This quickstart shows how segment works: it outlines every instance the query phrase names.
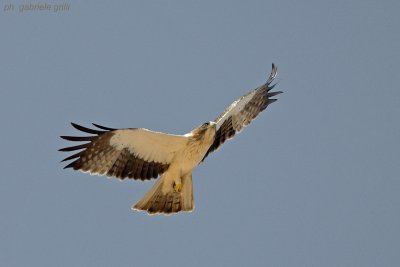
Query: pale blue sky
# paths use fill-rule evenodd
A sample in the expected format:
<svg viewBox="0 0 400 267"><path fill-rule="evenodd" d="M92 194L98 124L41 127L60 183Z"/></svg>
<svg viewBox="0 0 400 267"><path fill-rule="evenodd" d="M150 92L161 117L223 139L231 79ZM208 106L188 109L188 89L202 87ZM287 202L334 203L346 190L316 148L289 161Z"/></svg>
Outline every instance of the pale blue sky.
<svg viewBox="0 0 400 267"><path fill-rule="evenodd" d="M42 11L18 12L20 3L38 3L33 1L1 1L0 12L0 104L2 177L0 181L0 266L378 266L400 266L400 122L400 92L398 77L400 62L400 1L286 1L68 1L70 8L65 12ZM285 93L246 129L208 158L194 173L195 213L172 216L153 216L131 211L130 207L152 186L153 182L119 181L66 170L59 161L65 156L56 150L69 144L57 136L78 133L68 124L72 121L85 125L93 122L112 127L143 127L171 133L186 133L196 126L215 117L240 96L264 82L270 72L272 62L276 63L280 70L277 88ZM14 4L14 11L4 11L5 4ZM51 6L62 2L47 1Z"/></svg>

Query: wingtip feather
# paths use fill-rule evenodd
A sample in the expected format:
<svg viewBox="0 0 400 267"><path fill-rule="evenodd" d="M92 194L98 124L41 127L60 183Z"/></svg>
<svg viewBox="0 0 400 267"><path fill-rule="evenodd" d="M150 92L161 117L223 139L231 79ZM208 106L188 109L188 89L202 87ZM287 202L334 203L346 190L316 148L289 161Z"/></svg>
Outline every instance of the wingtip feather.
<svg viewBox="0 0 400 267"><path fill-rule="evenodd" d="M106 132L107 131L102 131L88 128L77 124L75 123L71 123L71 124L74 128L78 130L86 133L100 135Z"/></svg>
<svg viewBox="0 0 400 267"><path fill-rule="evenodd" d="M61 136L59 137L65 140L72 141L91 141L97 136Z"/></svg>
<svg viewBox="0 0 400 267"><path fill-rule="evenodd" d="M268 86L273 80L274 80L278 73L278 69L276 65L273 62L272 65L272 69L269 77L267 81Z"/></svg>
<svg viewBox="0 0 400 267"><path fill-rule="evenodd" d="M117 130L118 129L102 126L101 125L94 123L92 123L94 126L100 129L106 130L109 131Z"/></svg>
<svg viewBox="0 0 400 267"><path fill-rule="evenodd" d="M268 97L272 97L280 94L284 92L281 91L275 91L277 92L272 92L267 94Z"/></svg>

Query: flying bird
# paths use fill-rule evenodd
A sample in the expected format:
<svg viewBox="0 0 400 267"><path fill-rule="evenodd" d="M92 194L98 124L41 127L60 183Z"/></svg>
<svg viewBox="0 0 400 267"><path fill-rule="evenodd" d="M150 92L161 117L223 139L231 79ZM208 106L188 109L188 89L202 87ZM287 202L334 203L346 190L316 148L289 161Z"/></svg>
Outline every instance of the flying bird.
<svg viewBox="0 0 400 267"><path fill-rule="evenodd" d="M277 75L277 67L272 63L272 71L266 83L249 92L234 102L213 121L206 122L188 133L183 135L168 134L141 128L116 129L93 124L98 129L92 129L71 123L74 128L92 136L61 136L64 140L72 141L87 142L79 145L59 149L63 152L80 151L62 160L65 161L74 160L63 168L70 168L95 175L115 177L121 180L127 178L132 179L149 180L161 176L154 185L137 203L132 206L133 210L145 211L149 214L169 214L184 211L189 212L194 209L192 182L192 171L212 152L218 149L226 140L230 139L252 121L262 111L277 99L270 98L283 92L279 91L271 92L274 87L273 81Z"/></svg>

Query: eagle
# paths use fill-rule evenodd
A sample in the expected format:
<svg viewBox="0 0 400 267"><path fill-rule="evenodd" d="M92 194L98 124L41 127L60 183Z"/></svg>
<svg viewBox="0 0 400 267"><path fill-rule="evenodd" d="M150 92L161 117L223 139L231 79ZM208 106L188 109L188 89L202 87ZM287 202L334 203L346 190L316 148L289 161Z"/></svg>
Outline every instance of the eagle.
<svg viewBox="0 0 400 267"><path fill-rule="evenodd" d="M187 134L181 135L170 134L153 131L143 128L133 128L115 129L92 123L98 129L91 129L74 123L70 124L78 130L91 135L87 136L59 136L63 139L70 141L86 142L85 143L60 149L59 151L67 152L76 151L73 155L67 157L61 162L74 160L64 167L96 175L114 177L122 180L126 178L144 181L160 177L150 190L132 207L133 210L144 211L150 214L171 214L183 211L190 212L194 210L194 205L192 183L192 171L212 152L216 150L226 141L232 138L246 126L250 124L253 119L269 105L278 99L271 98L283 92L280 91L271 91L277 83L272 84L277 74L277 67L272 63L272 71L266 83L249 92L234 102L219 115L215 120L207 122L195 128Z"/></svg>

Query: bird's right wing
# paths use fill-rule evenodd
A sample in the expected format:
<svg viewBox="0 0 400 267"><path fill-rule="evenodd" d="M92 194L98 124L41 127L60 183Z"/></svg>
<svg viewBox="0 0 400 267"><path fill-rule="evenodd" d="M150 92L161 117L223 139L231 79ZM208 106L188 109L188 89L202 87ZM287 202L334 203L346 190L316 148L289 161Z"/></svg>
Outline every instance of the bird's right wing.
<svg viewBox="0 0 400 267"><path fill-rule="evenodd" d="M98 130L91 129L72 123L73 127L83 132L94 134L93 136L75 137L77 136L61 136L61 138L71 141L90 141L87 143L76 146L68 147L59 150L67 152L84 149L75 154L64 159L63 161L76 159L64 168L71 168L92 174L99 175L115 176L120 179L129 178L145 180L157 177L167 170L176 152L184 148L187 142L187 137L180 135L175 135L156 132L141 128L121 129L113 129L93 124L102 130Z"/></svg>

